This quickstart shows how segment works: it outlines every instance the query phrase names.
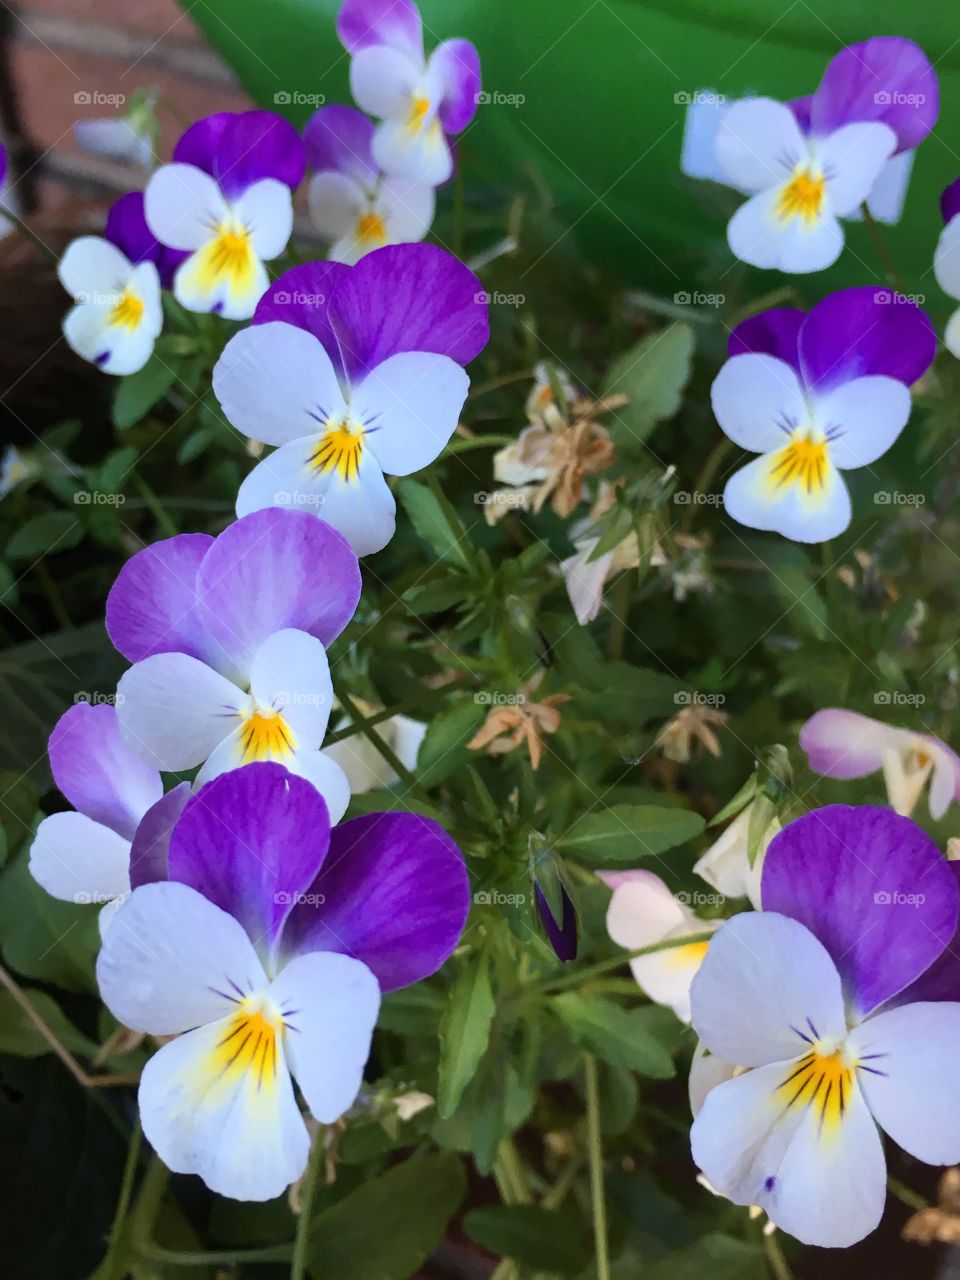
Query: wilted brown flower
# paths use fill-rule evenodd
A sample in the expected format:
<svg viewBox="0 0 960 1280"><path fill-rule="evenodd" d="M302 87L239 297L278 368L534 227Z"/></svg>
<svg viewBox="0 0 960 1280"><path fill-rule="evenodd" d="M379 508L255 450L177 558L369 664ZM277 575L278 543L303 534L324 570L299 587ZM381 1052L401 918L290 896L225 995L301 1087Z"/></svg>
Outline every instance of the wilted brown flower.
<svg viewBox="0 0 960 1280"><path fill-rule="evenodd" d="M544 672L539 672L514 695L508 695L504 702L489 711L483 724L467 745L472 750L486 749L489 755L505 754L526 743L532 767L536 771L541 760L543 735L555 733L560 724L559 706L571 699L569 694L554 694L536 703L529 699L542 681Z"/></svg>
<svg viewBox="0 0 960 1280"><path fill-rule="evenodd" d="M728 721L728 715L707 704L696 702L692 705L686 706L662 728L656 739L664 758L677 763L686 763L690 760L693 743L698 742L713 756L719 758L722 752L721 745L711 726L721 727Z"/></svg>
<svg viewBox="0 0 960 1280"><path fill-rule="evenodd" d="M906 1241L927 1245L933 1243L960 1244L960 1169L953 1167L946 1170L940 1180L938 1191L938 1204L919 1211L912 1215L902 1229L902 1238Z"/></svg>

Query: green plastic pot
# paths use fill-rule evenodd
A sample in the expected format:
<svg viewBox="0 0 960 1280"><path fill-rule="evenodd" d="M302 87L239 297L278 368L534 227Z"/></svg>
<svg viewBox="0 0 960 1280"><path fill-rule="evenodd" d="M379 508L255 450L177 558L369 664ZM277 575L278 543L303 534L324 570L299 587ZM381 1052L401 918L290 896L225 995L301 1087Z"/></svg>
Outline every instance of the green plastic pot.
<svg viewBox="0 0 960 1280"><path fill-rule="evenodd" d="M725 242L720 188L684 178L679 169L686 94L706 88L733 98L753 92L786 99L813 91L829 58L845 44L880 34L900 34L916 40L935 64L941 83L941 116L935 131L918 150L901 223L883 231L905 288L940 305L930 266L940 226L938 194L960 171L960 53L949 8L919 3L907 7L892 0L844 0L823 19L806 5L775 0L433 0L421 0L428 47L455 34L473 39L481 53L485 89L494 100L482 106L461 147L469 191L493 175L500 186L528 185L531 173L545 182L584 254L617 269L625 284L671 293L718 285L732 260ZM256 100L300 124L312 113L311 96L349 103L348 58L335 36L339 0L185 0L192 15ZM792 281L814 299L830 289L884 278L865 227L847 224L847 248L834 269ZM757 272L759 289L773 289L784 280L777 272Z"/></svg>

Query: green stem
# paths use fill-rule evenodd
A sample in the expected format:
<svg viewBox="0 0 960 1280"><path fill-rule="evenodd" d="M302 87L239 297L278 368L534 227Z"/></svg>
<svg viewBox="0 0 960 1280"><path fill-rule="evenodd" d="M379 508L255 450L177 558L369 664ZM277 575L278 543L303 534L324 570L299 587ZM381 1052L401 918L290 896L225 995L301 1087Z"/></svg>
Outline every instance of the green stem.
<svg viewBox="0 0 960 1280"><path fill-rule="evenodd" d="M793 1280L792 1273L780 1245L776 1231L764 1236L764 1246L770 1268L776 1280Z"/></svg>
<svg viewBox="0 0 960 1280"><path fill-rule="evenodd" d="M61 627L65 629L71 629L73 624L58 587L42 560L39 560L34 567L35 571L54 614Z"/></svg>
<svg viewBox="0 0 960 1280"><path fill-rule="evenodd" d="M586 980L617 969L634 959L677 947L710 941L713 932L703 932L675 938L667 939L596 964L561 977L532 984L528 990L535 989L541 994L551 993L578 986Z"/></svg>
<svg viewBox="0 0 960 1280"><path fill-rule="evenodd" d="M588 1147L597 1280L610 1280L605 1196L603 1155L600 1116L598 1073L596 1059L588 1053L584 1060L586 1095Z"/></svg>
<svg viewBox="0 0 960 1280"><path fill-rule="evenodd" d="M421 694L404 700L390 708L384 708L365 718L368 726L375 726L400 715L421 711L444 699L452 692L456 692L463 688L462 682L453 681L439 689L428 693L426 699ZM359 724L351 724L341 729L328 733L324 739L324 748L354 736L363 730Z"/></svg>
<svg viewBox="0 0 960 1280"><path fill-rule="evenodd" d="M290 1274L290 1280L304 1280L306 1272L312 1210L319 1170L325 1155L325 1129L321 1128L314 1139L309 1159L301 1195L301 1209L297 1224Z"/></svg>
<svg viewBox="0 0 960 1280"><path fill-rule="evenodd" d="M146 481L139 473L135 472L132 478L141 495L154 516L161 531L168 537L176 536L179 530L156 495Z"/></svg>
<svg viewBox="0 0 960 1280"><path fill-rule="evenodd" d="M893 1176L888 1176L888 1187L891 1193L904 1204L918 1212L930 1208L929 1202L921 1195Z"/></svg>
<svg viewBox="0 0 960 1280"><path fill-rule="evenodd" d="M714 446L708 455L701 470L694 483L693 493L707 493L722 464L732 447L732 443L727 437L722 437ZM697 504L692 502L683 515L681 523L685 531L692 524Z"/></svg>
<svg viewBox="0 0 960 1280"><path fill-rule="evenodd" d="M359 711L351 696L337 683L335 689L337 698L348 712L358 728L393 769L409 791L429 802L428 794L414 776L399 759L391 747L385 742L372 723L373 717L367 718Z"/></svg>
<svg viewBox="0 0 960 1280"><path fill-rule="evenodd" d="M221 1266L230 1267L248 1263L267 1262L288 1262L292 1255L291 1245L270 1246L258 1249L227 1251L185 1251L169 1249L149 1243L138 1247L137 1252L141 1258L172 1266L195 1267Z"/></svg>
<svg viewBox="0 0 960 1280"><path fill-rule="evenodd" d="M894 262L890 254L880 228L865 201L861 207L865 225L876 252L885 271L888 281L897 292L906 296L906 292Z"/></svg>
<svg viewBox="0 0 960 1280"><path fill-rule="evenodd" d="M5 206L0 206L0 220L7 219L23 236L29 240L52 262L58 266L60 259L56 252L48 246L33 229Z"/></svg>
<svg viewBox="0 0 960 1280"><path fill-rule="evenodd" d="M527 1185L523 1168L515 1146L511 1139L507 1138L502 1140L498 1149L497 1162L499 1176L498 1180L508 1192L510 1204L532 1204L532 1197Z"/></svg>
<svg viewBox="0 0 960 1280"><path fill-rule="evenodd" d="M489 447L502 447L514 443L516 437L500 434L488 434L469 437L459 437L451 440L441 454L441 458L459 454L477 449Z"/></svg>
<svg viewBox="0 0 960 1280"><path fill-rule="evenodd" d="M117 1249L132 1196L133 1185L142 1143L142 1131L138 1117L133 1126L116 1209L109 1239L108 1256L114 1253Z"/></svg>

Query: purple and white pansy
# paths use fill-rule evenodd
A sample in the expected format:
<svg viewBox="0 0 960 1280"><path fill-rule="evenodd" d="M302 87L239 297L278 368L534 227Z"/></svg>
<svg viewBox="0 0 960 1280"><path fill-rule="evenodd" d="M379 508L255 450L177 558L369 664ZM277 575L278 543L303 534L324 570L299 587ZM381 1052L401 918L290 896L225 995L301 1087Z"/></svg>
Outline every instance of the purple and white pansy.
<svg viewBox="0 0 960 1280"><path fill-rule="evenodd" d="M373 250L391 244L420 242L427 235L434 217L435 195L433 186L415 180L385 176L372 157L373 123L358 110L340 105L323 106L307 123L303 135L309 167L315 171L309 185L309 208L315 228L330 242L329 259L351 265Z"/></svg>
<svg viewBox="0 0 960 1280"><path fill-rule="evenodd" d="M692 1023L717 1070L692 1127L692 1155L712 1187L739 1205L759 1205L777 1226L807 1244L840 1247L855 1243L879 1225L886 1197L886 1165L879 1129L915 1158L934 1165L960 1162L960 1114L955 1101L955 1068L960 1052L960 958L956 939L960 893L956 870L913 822L884 808L836 806L816 810L790 824L771 842L762 874L763 911L736 915L716 932L691 989ZM698 1104L707 1084L701 1062L696 1091ZM742 1069L731 1079L729 1063Z"/></svg>
<svg viewBox="0 0 960 1280"><path fill-rule="evenodd" d="M199 786L223 772L259 761L273 761L310 780L323 795L335 822L349 803L350 787L342 769L320 750L334 699L325 648L353 616L361 589L358 562L346 541L332 528L307 513L269 509L239 520L217 537L185 533L138 551L120 572L107 600L107 630L116 648L134 664L119 681L117 710L120 729L131 749L156 768L173 772L201 767L195 783Z"/></svg>
<svg viewBox="0 0 960 1280"><path fill-rule="evenodd" d="M461 133L475 117L481 88L480 60L475 45L464 39L445 40L426 59L420 14L413 0L345 0L338 19L338 35L352 57L350 72L351 91L359 107L380 121L372 138L372 153L377 166L387 174L437 186L447 180L453 171L453 157L448 137Z"/></svg>
<svg viewBox="0 0 960 1280"><path fill-rule="evenodd" d="M103 237L83 236L70 243L57 268L60 282L76 303L64 319L63 330L67 343L76 354L114 375L136 373L149 360L163 324L161 287L168 287L179 262L176 254L158 242L145 222L143 196L135 191L120 197L110 209Z"/></svg>
<svg viewBox="0 0 960 1280"><path fill-rule="evenodd" d="M435 973L458 943L469 911L469 884L461 853L440 826L411 814L373 814L331 829L324 800L308 783L274 764L258 764L216 778L191 799L172 829L166 860L151 882L138 884L115 918L98 959L97 976L104 1002L124 1025L155 1036L176 1036L146 1063L138 1099L144 1133L170 1169L198 1175L217 1193L243 1200L271 1200L299 1177L307 1164L310 1137L292 1088L294 1078L309 1111L321 1123L333 1123L351 1106L359 1090L382 995Z"/></svg>
<svg viewBox="0 0 960 1280"><path fill-rule="evenodd" d="M173 162L156 170L144 191L146 216L151 230L162 244L189 254L174 276L173 292L183 307L196 312L215 312L229 319L249 319L270 282L264 263L279 256L286 248L293 226L292 191L302 180L305 162L302 141L292 125L268 110L237 113L220 113L198 121L185 132L174 149Z"/></svg>
<svg viewBox="0 0 960 1280"><path fill-rule="evenodd" d="M945 224L938 241L934 258L934 272L938 283L945 293L953 299L960 299L960 178L956 178L943 192L941 198L941 213ZM951 314L944 335L944 343L955 356L960 357L960 307Z"/></svg>
<svg viewBox="0 0 960 1280"><path fill-rule="evenodd" d="M935 736L888 725L865 715L839 708L824 708L814 714L804 725L800 734L800 745L807 755L810 767L816 773L842 780L862 778L882 771L890 803L896 812L909 817L925 788L929 782L928 805L931 818L938 820L943 817L952 802L960 802L960 757L945 743Z"/></svg>
<svg viewBox="0 0 960 1280"><path fill-rule="evenodd" d="M729 183L751 196L727 225L731 252L750 265L796 273L817 271L830 266L841 254L845 238L839 219L852 216L866 200L889 159L898 152L914 148L930 133L937 119L939 103L938 81L928 58L916 44L902 37L878 37L844 48L831 60L814 95L789 104L760 96L735 103L722 119L716 138L716 158Z"/></svg>
<svg viewBox="0 0 960 1280"><path fill-rule="evenodd" d="M374 251L352 267L328 261L295 268L279 278L258 306L252 326L231 338L213 372L213 388L228 420L245 435L279 447L261 460L242 484L237 499L238 516L275 505L313 511L346 536L359 556L381 550L394 534L396 504L383 475L408 475L435 460L455 430L470 382L463 367L483 349L489 334L487 298L477 277L445 250L429 245L399 245Z"/></svg>
<svg viewBox="0 0 960 1280"><path fill-rule="evenodd" d="M928 316L915 303L884 289L860 286L828 295L807 314L799 309L772 309L741 323L730 336L729 357L711 387L712 408L720 425L731 441L760 456L733 474L723 492L727 515L750 528L775 531L798 542L815 543L835 537L848 527L852 514L850 495L840 472L871 465L890 448L906 424L911 410L910 388L929 368L936 352L936 337Z"/></svg>

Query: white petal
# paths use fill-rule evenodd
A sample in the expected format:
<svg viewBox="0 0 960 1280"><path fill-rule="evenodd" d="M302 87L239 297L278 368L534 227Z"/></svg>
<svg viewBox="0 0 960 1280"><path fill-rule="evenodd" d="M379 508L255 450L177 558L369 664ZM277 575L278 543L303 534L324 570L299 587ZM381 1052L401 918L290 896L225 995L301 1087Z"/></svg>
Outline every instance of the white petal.
<svg viewBox="0 0 960 1280"><path fill-rule="evenodd" d="M361 962L347 955L315 952L293 958L273 983L269 993L279 1008L294 1010L286 1017L285 1046L291 1069L314 1117L322 1123L333 1123L351 1106L359 1090L380 1005L380 988L372 972Z"/></svg>
<svg viewBox="0 0 960 1280"><path fill-rule="evenodd" d="M306 632L289 628L275 633L260 645L251 664L250 681L251 693L259 707L276 709L292 731L299 749L319 748L325 734L333 701L333 692L326 651L321 641Z"/></svg>
<svg viewBox="0 0 960 1280"><path fill-rule="evenodd" d="M612 570L613 553L609 552L591 560L590 555L600 539L590 539L576 554L560 564L570 602L578 622L582 626L594 620L598 615L602 603L604 586Z"/></svg>
<svg viewBox="0 0 960 1280"><path fill-rule="evenodd" d="M296 750L286 766L290 772L303 777L314 785L326 802L331 826L340 821L349 806L351 794L350 784L346 774L337 762L329 756L328 751L308 750Z"/></svg>
<svg viewBox="0 0 960 1280"><path fill-rule="evenodd" d="M133 266L123 253L109 241L99 237L85 236L72 241L58 264L57 273L63 287L78 301L103 301L106 294L121 293L133 270Z"/></svg>
<svg viewBox="0 0 960 1280"><path fill-rule="evenodd" d="M772 912L737 914L715 933L692 987L693 1025L710 1051L729 1061L752 1067L797 1058L812 1040L842 1039L846 1028L841 982L835 966L822 944L800 923Z"/></svg>
<svg viewBox="0 0 960 1280"><path fill-rule="evenodd" d="M435 188L429 184L416 182L403 178L387 178L383 179L375 204L376 209L383 217L387 226L388 238L391 243L415 243L423 239L429 230L435 214Z"/></svg>
<svg viewBox="0 0 960 1280"><path fill-rule="evenodd" d="M306 511L327 519L324 507L327 492L331 483L331 473L321 473L308 464L320 440L318 435L291 440L261 459L241 484L237 497L236 510L238 518L265 508L276 507Z"/></svg>
<svg viewBox="0 0 960 1280"><path fill-rule="evenodd" d="M827 191L834 213L842 217L851 214L867 199L885 165L897 148L897 136L887 125L877 122L860 122L846 125L814 143L815 160L825 174Z"/></svg>
<svg viewBox="0 0 960 1280"><path fill-rule="evenodd" d="M29 869L34 879L52 896L77 903L105 903L129 889L130 842L106 826L76 812L63 812L47 817L40 823L30 851Z"/></svg>
<svg viewBox="0 0 960 1280"><path fill-rule="evenodd" d="M469 387L469 378L461 366L448 357L420 352L392 355L372 370L353 393L350 410L367 429L366 442L384 472L404 476L421 469L436 459L455 430Z"/></svg>
<svg viewBox="0 0 960 1280"><path fill-rule="evenodd" d="M733 104L726 112L719 126L716 142L716 153L720 166L728 181L746 191L764 191L784 181L797 164L808 156L809 149L792 111L784 104L768 98L752 98Z"/></svg>
<svg viewBox="0 0 960 1280"><path fill-rule="evenodd" d="M960 765L952 754L927 742L926 749L932 755L934 764L932 780L928 796L929 811L932 818L937 821L943 817L951 802L955 799L960 788Z"/></svg>
<svg viewBox="0 0 960 1280"><path fill-rule="evenodd" d="M828 395L817 400L815 407L816 416L830 442L830 459L839 469L854 469L875 462L893 445L908 420L911 409L911 392L901 381L885 376L867 376L842 384Z"/></svg>
<svg viewBox="0 0 960 1280"><path fill-rule="evenodd" d="M76 354L93 363L107 373L120 376L136 372L144 366L152 353L156 336L142 323L135 330L111 323L114 305L89 303L75 306L65 318L63 328L67 343Z"/></svg>
<svg viewBox="0 0 960 1280"><path fill-rule="evenodd" d="M321 236L332 241L338 241L342 238L352 238L359 220L368 209L368 201L365 193L356 181L344 174L334 171L326 171L315 174L309 186L309 209L312 221Z"/></svg>
<svg viewBox="0 0 960 1280"><path fill-rule="evenodd" d="M249 327L230 339L213 371L213 389L230 423L251 438L278 445L319 434L328 418L338 418L346 411L342 394L332 362L321 343L311 334L291 324L273 322Z"/></svg>
<svg viewBox="0 0 960 1280"><path fill-rule="evenodd" d="M435 186L447 181L453 170L452 154L439 120L435 119L423 128L411 129L403 119L388 119L376 129L372 142L372 154L377 164L388 174Z"/></svg>
<svg viewBox="0 0 960 1280"><path fill-rule="evenodd" d="M775 188L753 196L741 206L728 225L727 236L731 251L741 260L757 267L779 269L787 273L805 273L825 269L834 263L842 251L844 240L842 228L829 207L829 200L825 199L820 215L809 221L797 215L785 220L777 216L781 189Z"/></svg>
<svg viewBox="0 0 960 1280"><path fill-rule="evenodd" d="M677 928L687 924L687 913L664 882L652 872L638 871L630 881L620 884L612 893L605 922L612 941L628 950L633 950L659 942Z"/></svg>
<svg viewBox="0 0 960 1280"><path fill-rule="evenodd" d="M746 353L732 357L724 364L712 385L711 398L714 413L725 434L738 445L753 452L764 453L782 446L796 427L805 423L809 415L802 388L796 373L785 361L763 353Z"/></svg>
<svg viewBox="0 0 960 1280"><path fill-rule="evenodd" d="M736 1204L761 1206L779 1227L807 1244L838 1247L853 1244L875 1228L882 1214L886 1191L886 1170L879 1134L856 1085L849 1091L840 1123L824 1125L819 1104L784 1104L785 1082L796 1068L791 1062L762 1066L714 1087L706 1096L691 1133L694 1159L712 1185Z"/></svg>
<svg viewBox="0 0 960 1280"><path fill-rule="evenodd" d="M410 107L410 97L421 76L421 70L411 58L402 52L384 45L374 45L361 50L352 57L350 69L350 86L353 97L362 110L375 117L385 119L406 114Z"/></svg>
<svg viewBox="0 0 960 1280"><path fill-rule="evenodd" d="M211 239L212 229L229 217L229 208L215 179L192 165L174 163L160 167L150 178L144 193L144 212L149 228L162 244L181 250L198 250Z"/></svg>
<svg viewBox="0 0 960 1280"><path fill-rule="evenodd" d="M291 193L286 185L275 179L267 178L255 183L244 191L235 201L233 207L234 216L249 230L252 247L259 258L268 261L280 255L286 247L293 229L293 210Z"/></svg>
<svg viewBox="0 0 960 1280"><path fill-rule="evenodd" d="M255 254L248 260L248 269L241 274L215 270L212 250L215 240L211 239L206 247L194 253L180 265L175 274L173 285L174 297L188 310L201 313L215 312L229 320L243 320L252 317L261 298L269 285L269 275L262 261Z"/></svg>
<svg viewBox="0 0 960 1280"><path fill-rule="evenodd" d="M139 1105L145 1135L166 1165L174 1172L198 1174L211 1190L234 1199L260 1201L276 1198L303 1173L309 1154L309 1137L295 1099L288 1069L280 1055L270 1084L260 1081L257 1070L221 1068L222 1042L232 1031L230 1018L192 1031L161 1048L146 1065L140 1084Z"/></svg>
<svg viewBox="0 0 960 1280"><path fill-rule="evenodd" d="M954 1164L960 1161L960 1108L957 1104L956 1070L960 1055L960 1003L934 1002L905 1005L874 1016L855 1029L850 1038L851 1049L859 1058L858 1078L866 1101L878 1123L900 1147L916 1158L930 1164Z"/></svg>
<svg viewBox="0 0 960 1280"><path fill-rule="evenodd" d="M960 214L956 214L946 225L940 234L934 257L934 273L938 284L951 297L960 299Z"/></svg>
<svg viewBox="0 0 960 1280"><path fill-rule="evenodd" d="M688 1093L692 1116L697 1117L709 1092L718 1085L732 1078L737 1070L736 1066L710 1053L700 1040L698 1041L692 1058L688 1086Z"/></svg>
<svg viewBox="0 0 960 1280"><path fill-rule="evenodd" d="M825 465L823 488L810 494L798 483L779 488L771 476L778 454L769 454L756 459L739 470L728 480L724 493L724 508L731 518L750 528L777 532L795 541L806 543L822 542L838 536L848 527L852 514L849 493L843 480L828 458Z"/></svg>
<svg viewBox="0 0 960 1280"><path fill-rule="evenodd" d="M357 556L371 555L386 546L393 536L396 526L396 502L372 453L368 452L360 466L358 478L346 482L337 475L333 475L318 514L347 538Z"/></svg>
<svg viewBox="0 0 960 1280"><path fill-rule="evenodd" d="M953 355L960 359L960 307L952 313L945 330L944 337L944 344Z"/></svg>
<svg viewBox="0 0 960 1280"><path fill-rule="evenodd" d="M129 746L145 761L162 770L184 771L202 763L235 727L245 697L234 684L199 660L181 653L168 653L151 656L132 666L118 683L117 715L121 731Z"/></svg>
<svg viewBox="0 0 960 1280"><path fill-rule="evenodd" d="M79 146L88 152L115 160L149 166L152 156L152 148L149 138L138 133L129 120L91 119L76 122L73 127L74 136Z"/></svg>
<svg viewBox="0 0 960 1280"><path fill-rule="evenodd" d="M250 940L238 921L189 886L168 880L138 887L116 914L97 962L97 977L104 1002L125 1026L155 1035L174 1034L224 1017L236 1009L238 999L267 985L265 975Z"/></svg>

